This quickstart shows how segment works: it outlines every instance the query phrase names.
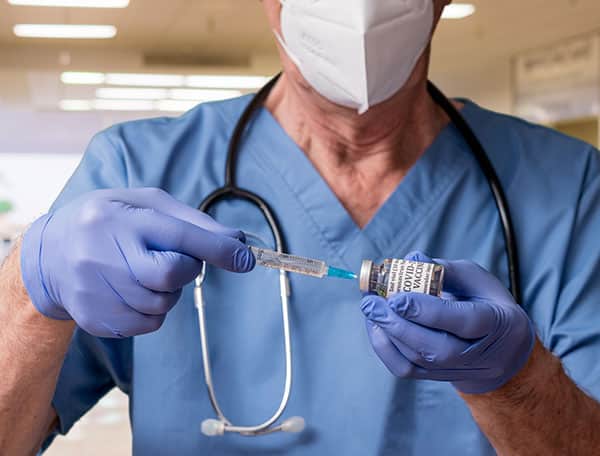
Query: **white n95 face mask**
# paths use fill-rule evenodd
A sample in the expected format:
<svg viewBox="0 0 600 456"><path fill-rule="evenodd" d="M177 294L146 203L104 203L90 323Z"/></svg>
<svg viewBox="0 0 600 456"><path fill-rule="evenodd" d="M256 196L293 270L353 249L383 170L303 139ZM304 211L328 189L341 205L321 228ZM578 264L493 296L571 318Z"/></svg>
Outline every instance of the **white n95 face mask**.
<svg viewBox="0 0 600 456"><path fill-rule="evenodd" d="M277 36L289 57L293 60L308 83L320 94L336 104L356 109L362 114L372 106L389 99L406 84L419 58L428 44L433 24L433 0L280 0L282 4L281 23L283 37Z"/></svg>

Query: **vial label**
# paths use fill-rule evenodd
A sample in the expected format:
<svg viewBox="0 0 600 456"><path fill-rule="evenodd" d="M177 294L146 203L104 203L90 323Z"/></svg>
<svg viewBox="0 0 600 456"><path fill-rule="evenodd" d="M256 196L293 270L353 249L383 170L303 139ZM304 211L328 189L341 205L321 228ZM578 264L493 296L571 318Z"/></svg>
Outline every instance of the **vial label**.
<svg viewBox="0 0 600 456"><path fill-rule="evenodd" d="M394 259L390 261L389 280L387 286L387 296L400 292L415 292L431 294L433 275L435 264L423 263L399 259Z"/></svg>

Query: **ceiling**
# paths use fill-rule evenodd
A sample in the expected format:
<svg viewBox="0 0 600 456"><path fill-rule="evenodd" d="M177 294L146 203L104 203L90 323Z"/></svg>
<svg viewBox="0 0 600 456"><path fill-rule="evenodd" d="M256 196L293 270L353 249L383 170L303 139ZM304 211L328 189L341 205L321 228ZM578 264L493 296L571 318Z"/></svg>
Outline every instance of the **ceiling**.
<svg viewBox="0 0 600 456"><path fill-rule="evenodd" d="M244 65L252 54L274 54L272 36L262 12L262 6L258 0L132 0L127 9L84 9L25 7L11 6L4 0L0 0L0 48L30 48L55 49L59 48L140 52L157 60L168 57L165 61L215 65ZM596 0L473 0L478 9L475 15L467 19L456 21L443 21L435 40L435 62L439 67L450 69L469 59L480 61L510 55L522 50L541 45L600 27L600 2ZM57 23L112 24L118 27L116 39L84 41L47 40L15 38L12 33L12 26L17 23Z"/></svg>
<svg viewBox="0 0 600 456"><path fill-rule="evenodd" d="M443 66L452 68L470 61L477 65L486 65L486 61L509 57L526 50L555 43L566 38L600 29L600 0L480 0L472 2L478 7L475 15L467 19L459 21L443 21L437 33L434 48L436 60Z"/></svg>
<svg viewBox="0 0 600 456"><path fill-rule="evenodd" d="M131 0L129 7L122 9L56 8L24 7L11 6L4 0L0 0L0 46L28 46L61 47L112 50L133 50L160 56L185 56L220 62L241 62L253 52L273 52L271 36L260 3L256 0ZM11 27L18 23L112 24L118 28L117 38L109 40L86 40L82 41L62 40L21 39L13 36Z"/></svg>
<svg viewBox="0 0 600 456"><path fill-rule="evenodd" d="M6 0L0 0L0 108L12 109L16 106L42 111L56 110L61 99L87 99L93 96L96 88L67 86L60 83L60 72L65 71L91 71L112 72L273 74L280 68L274 41L259 0L131 0L128 9L51 8L10 6ZM470 0L477 8L475 15L462 20L442 21L435 35L431 68L432 78L449 96L466 96L496 111L515 113L510 60L519 52L555 43L568 38L600 29L600 0ZM117 38L108 40L51 40L16 38L11 29L17 23L111 24L118 28ZM99 113L88 129L119 120L113 114ZM48 120L34 116L42 125ZM32 115L26 112L18 114L26 117Z"/></svg>

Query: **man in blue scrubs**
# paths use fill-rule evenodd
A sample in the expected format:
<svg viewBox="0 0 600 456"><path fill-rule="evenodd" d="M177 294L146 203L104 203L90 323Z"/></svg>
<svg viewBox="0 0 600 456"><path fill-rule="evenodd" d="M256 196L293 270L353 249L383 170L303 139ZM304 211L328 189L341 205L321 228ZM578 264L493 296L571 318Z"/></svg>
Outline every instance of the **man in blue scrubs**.
<svg viewBox="0 0 600 456"><path fill-rule="evenodd" d="M222 185L228 139L250 97L201 105L179 118L146 120L117 125L97 135L50 213L34 223L0 273L0 371L0 455L34 454L58 433L64 433L107 392L117 386L129 395L135 455L263 454L320 455L389 455L594 454L600 447L600 331L600 156L592 147L553 131L487 111L468 100L454 101L485 147L504 186L516 226L523 288L522 309L509 296L505 247L497 211L485 179L461 135L426 93L430 38L446 0L348 2L341 10L337 1L304 3L263 0L268 19L278 35L284 73L249 128L239 158L237 183L265 198L279 218L289 251L355 270L365 258L377 261L422 250L448 267L444 299L400 293L389 299L361 295L355 283L290 276L294 387L285 416L304 416L308 427L300 434L277 433L252 439L234 434L210 438L200 433L200 422L215 415L204 388L197 320L190 284L205 259L210 265L204 291L214 380L223 411L237 424L256 424L273 414L283 389L284 363L277 274L257 267L244 242L244 231L270 239L268 227L256 209L239 201L223 202L208 216L193 210L208 193ZM357 42L369 58L352 61L356 53L346 53ZM395 51L378 62L385 47ZM385 64L401 55L389 72ZM433 262L421 253L411 258Z"/></svg>

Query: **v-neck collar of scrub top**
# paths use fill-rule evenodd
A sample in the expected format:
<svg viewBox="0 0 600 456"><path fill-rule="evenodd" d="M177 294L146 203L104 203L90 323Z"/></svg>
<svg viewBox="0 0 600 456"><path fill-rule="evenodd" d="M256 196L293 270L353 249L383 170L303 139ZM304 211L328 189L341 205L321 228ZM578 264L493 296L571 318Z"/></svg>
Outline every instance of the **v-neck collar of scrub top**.
<svg viewBox="0 0 600 456"><path fill-rule="evenodd" d="M461 136L455 126L450 123L439 134L376 213L367 225L362 229L357 225L328 185L307 157L266 108L262 108L256 116L251 127L258 134L248 134L246 146L267 169L272 179L279 179L281 185L295 197L318 231L329 248L329 253L341 261L340 265L354 264L357 260L350 252L366 244L370 251L378 253L378 258L384 258L391 253L406 253L419 230L427 223L437 223L428 218L428 214L463 173L468 164L464 151L469 151L465 142L463 150L455 147ZM459 100L464 103L461 112L468 121L471 111L477 107L468 100ZM258 132L269 132L268 136L259 135ZM396 223L389 222L397 219Z"/></svg>

